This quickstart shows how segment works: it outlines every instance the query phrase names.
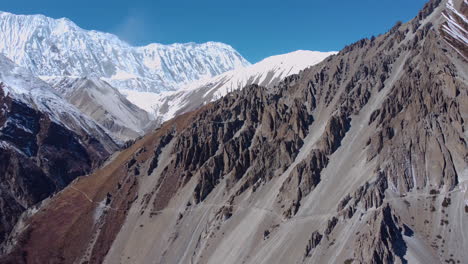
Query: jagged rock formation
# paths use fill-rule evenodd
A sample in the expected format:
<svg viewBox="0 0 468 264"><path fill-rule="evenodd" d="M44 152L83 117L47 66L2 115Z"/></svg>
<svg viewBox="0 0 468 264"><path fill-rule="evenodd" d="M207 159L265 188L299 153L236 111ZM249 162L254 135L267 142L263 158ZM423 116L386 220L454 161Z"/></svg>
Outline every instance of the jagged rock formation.
<svg viewBox="0 0 468 264"><path fill-rule="evenodd" d="M468 68L462 49L446 36L447 14L453 8L466 19L466 1L432 0L410 23L398 23L386 34L356 42L323 62L296 75L290 76L271 90L256 85L231 93L217 101L165 123L162 127L131 145L90 176L78 180L48 201L34 214L25 216L2 246L3 263L23 263L63 262L68 263L400 263L464 263L468 258L467 248L468 200L467 134ZM50 230L50 219L57 219L61 223ZM466 31L466 24L456 24Z"/></svg>

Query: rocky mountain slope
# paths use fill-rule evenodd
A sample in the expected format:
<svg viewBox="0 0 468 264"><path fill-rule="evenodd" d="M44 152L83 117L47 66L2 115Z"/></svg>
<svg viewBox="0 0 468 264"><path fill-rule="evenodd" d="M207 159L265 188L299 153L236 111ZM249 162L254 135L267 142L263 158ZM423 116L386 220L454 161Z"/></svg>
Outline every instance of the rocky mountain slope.
<svg viewBox="0 0 468 264"><path fill-rule="evenodd" d="M236 68L250 65L237 51L230 46L222 43L210 42L202 44L189 43L168 45L152 44L142 47L132 47L111 34L81 29L71 21L65 18L59 19L54 19L40 15L17 15L5 12L0 12L0 51L17 64L29 68L35 75L60 77L64 76L81 77L93 76L103 78L113 86L119 89L123 88L156 93L163 91L174 90L182 85L198 79L211 77Z"/></svg>
<svg viewBox="0 0 468 264"><path fill-rule="evenodd" d="M87 174L100 165L108 156L119 148L118 144L109 136L105 130L58 96L46 83L35 77L27 70L16 65L4 56L0 55L0 227L0 241L4 241L5 236L9 233L23 212L52 194L60 190L77 177Z"/></svg>
<svg viewBox="0 0 468 264"><path fill-rule="evenodd" d="M232 70L219 75L207 80L201 80L190 83L182 89L172 92L166 92L158 94L127 90L122 91L126 94L128 99L148 112L154 115L159 121L166 121L180 114L197 109L201 106L220 98L228 93L252 84L256 84L270 88L276 85L287 76L299 73L301 71L322 61L327 57L337 52L320 52L299 50L291 53L269 57L253 65Z"/></svg>
<svg viewBox="0 0 468 264"><path fill-rule="evenodd" d="M407 24L398 23L386 34L356 42L323 62L296 75L288 77L273 89L254 85L232 93L197 110L168 121L158 130L135 142L90 176L81 178L46 202L33 214L24 216L2 247L1 263L465 263L468 258L468 193L468 150L467 146L468 74L466 55L462 42L467 28L467 0L432 0ZM450 14L461 17L450 22ZM463 29L454 33L451 26Z"/></svg>
<svg viewBox="0 0 468 264"><path fill-rule="evenodd" d="M123 141L134 139L140 136L144 135L147 127L151 127L152 119L147 112L139 108L130 102L116 89L101 79L94 77L85 77L79 78L63 77L61 78L46 79L48 83L52 83L52 87L65 99L70 103L77 107L81 112L87 115L104 127L116 137Z"/></svg>

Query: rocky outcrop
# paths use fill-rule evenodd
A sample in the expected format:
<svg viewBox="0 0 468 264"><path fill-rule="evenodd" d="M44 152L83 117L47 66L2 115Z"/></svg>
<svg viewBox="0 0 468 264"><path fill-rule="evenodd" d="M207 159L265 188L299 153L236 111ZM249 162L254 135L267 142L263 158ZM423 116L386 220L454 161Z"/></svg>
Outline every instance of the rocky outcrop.
<svg viewBox="0 0 468 264"><path fill-rule="evenodd" d="M463 120L458 109L459 100L464 96L460 94L459 89L467 85L457 80L455 72L455 65L451 64L436 46L437 33L433 30L425 34L423 44L413 49L409 58L403 66L403 70L406 74L398 80L380 108L374 111L370 120L377 128L377 132L371 137L368 156L370 160L379 153L379 163L385 164L383 170L387 172L391 177L392 186L400 192L407 192L413 189L428 189L432 186L454 188L457 183L457 175L454 165L447 148L448 141L454 141L454 144L461 145L466 149L466 143L463 138L446 136L458 134L459 130L451 124ZM436 167L430 173L426 169L429 162L435 159L439 161L430 165ZM400 136L394 136L396 129ZM434 60L438 62L437 66L433 64Z"/></svg>
<svg viewBox="0 0 468 264"><path fill-rule="evenodd" d="M365 233L359 235L357 239L354 254L355 260L359 263L407 263L407 261L404 257L406 253L406 244L403 238L403 225L397 217L392 212L392 210L388 205L371 214L367 222L369 226Z"/></svg>
<svg viewBox="0 0 468 264"><path fill-rule="evenodd" d="M305 253L304 257L310 257L310 255L313 249L317 247L320 243L323 237L324 236L317 231L314 231L312 234L306 247Z"/></svg>
<svg viewBox="0 0 468 264"><path fill-rule="evenodd" d="M243 185L237 194L238 195L258 181L259 176L264 180L270 179L274 171L287 167L292 162L294 154L301 145L309 124L312 120L297 102L291 107L286 106L287 98L268 95L264 95L264 88L252 85L251 89L247 89L233 93L223 99L215 106L208 105L200 114L193 125L182 132L176 140L173 154L176 158L163 173L162 177L176 181L169 185L181 187L197 174L197 184L194 191L194 202L198 203L204 200L223 178L227 177L228 187L233 186L242 178ZM266 161L269 165L267 170L263 170L261 176L252 171L247 172L248 167L264 168ZM176 180L168 175L180 175ZM154 210L161 209L163 205L155 206Z"/></svg>

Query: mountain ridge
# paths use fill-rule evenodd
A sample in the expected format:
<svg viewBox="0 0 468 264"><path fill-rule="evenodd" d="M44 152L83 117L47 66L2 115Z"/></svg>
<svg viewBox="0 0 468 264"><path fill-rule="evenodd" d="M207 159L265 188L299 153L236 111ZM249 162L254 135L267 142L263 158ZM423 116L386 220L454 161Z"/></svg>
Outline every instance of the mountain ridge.
<svg viewBox="0 0 468 264"><path fill-rule="evenodd" d="M256 84L272 88L287 76L299 73L301 71L320 62L330 56L336 54L336 52L321 52L313 51L299 50L294 52L268 57L259 62L249 66L236 69L223 73L214 77L193 82L177 91L158 94L142 93L136 91L124 90L122 92L127 95L128 99L136 105L157 117L161 123L183 113L194 110L199 107L215 100L231 92L252 84Z"/></svg>
<svg viewBox="0 0 468 264"><path fill-rule="evenodd" d="M135 90L156 92L173 90L186 83L206 77L210 77L235 68L250 65L242 56L229 45L217 42L209 42L201 44L192 43L165 45L155 43L140 47L134 47L121 40L116 36L109 33L82 29L68 19L54 19L41 15L19 15L3 12L0 16L0 51L19 65L27 67L38 76L73 76L78 77L95 76L103 78L117 88L130 87Z"/></svg>
<svg viewBox="0 0 468 264"><path fill-rule="evenodd" d="M62 189L77 177L85 175L101 165L109 156L121 147L120 142L116 140L102 127L63 99L46 83L36 77L26 69L19 67L7 58L0 54L0 169L1 173L0 196L0 239L3 243L6 236L18 222L21 214L50 196Z"/></svg>
<svg viewBox="0 0 468 264"><path fill-rule="evenodd" d="M47 82L66 100L77 107L80 111L93 119L104 127L114 136L123 141L131 140L143 135L152 124L153 117L149 116L149 114L127 100L118 90L99 78L87 77L76 78L66 77L47 79Z"/></svg>

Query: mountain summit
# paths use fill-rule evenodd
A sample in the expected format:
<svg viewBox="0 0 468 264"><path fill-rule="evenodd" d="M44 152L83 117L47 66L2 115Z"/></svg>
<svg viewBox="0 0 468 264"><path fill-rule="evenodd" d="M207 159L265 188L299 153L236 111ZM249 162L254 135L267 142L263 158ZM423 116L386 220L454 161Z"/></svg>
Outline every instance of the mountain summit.
<svg viewBox="0 0 468 264"><path fill-rule="evenodd" d="M141 47L133 47L112 34L82 29L66 18L54 19L41 15L17 15L0 11L0 52L19 65L28 68L36 75L50 77L58 76L87 77L91 76L103 78L116 88L123 88L149 92L157 92L173 90L192 81L211 77L236 68L251 65L242 56L229 45L217 42L176 44L169 45L153 44Z"/></svg>
<svg viewBox="0 0 468 264"><path fill-rule="evenodd" d="M309 67L319 63L337 52L323 52L301 50L293 52L269 57L253 65L232 70L211 78L193 82L182 88L177 91L158 94L126 90L122 91L131 102L157 117L159 121L166 121L180 114L197 109L203 105L211 102L224 96L230 92L238 90L253 84L261 85L270 88L272 88L285 78L290 75L296 74Z"/></svg>

